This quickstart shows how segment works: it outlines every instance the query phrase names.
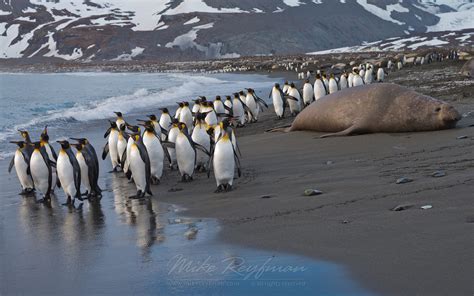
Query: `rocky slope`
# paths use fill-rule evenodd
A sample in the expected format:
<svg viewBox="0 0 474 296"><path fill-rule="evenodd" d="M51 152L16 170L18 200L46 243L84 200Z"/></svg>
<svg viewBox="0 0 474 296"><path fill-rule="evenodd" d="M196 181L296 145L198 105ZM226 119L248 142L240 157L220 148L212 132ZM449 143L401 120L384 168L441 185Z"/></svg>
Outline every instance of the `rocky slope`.
<svg viewBox="0 0 474 296"><path fill-rule="evenodd" d="M471 16L474 5L470 0L403 0L240 0L53 0L0 0L0 59L18 58L38 61L59 59L86 61L117 60L180 60L234 57L246 55L288 54L315 51L376 41L391 37L456 29L474 28Z"/></svg>

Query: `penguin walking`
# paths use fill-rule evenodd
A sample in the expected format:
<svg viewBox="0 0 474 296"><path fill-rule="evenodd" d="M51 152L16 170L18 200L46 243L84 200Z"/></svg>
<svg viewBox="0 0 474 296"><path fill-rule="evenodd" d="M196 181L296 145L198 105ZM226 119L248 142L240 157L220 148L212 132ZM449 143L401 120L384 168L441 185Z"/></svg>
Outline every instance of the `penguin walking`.
<svg viewBox="0 0 474 296"><path fill-rule="evenodd" d="M176 155L178 166L179 171L182 177L182 181L185 182L192 181L196 163L196 147L201 149L208 154L210 153L198 144L194 143L188 133L188 129L184 123L179 123L179 129L180 131L176 139L175 147L176 151Z"/></svg>
<svg viewBox="0 0 474 296"><path fill-rule="evenodd" d="M303 102L305 107L312 103L314 100L314 92L312 84L309 81L309 79L306 79L304 84L302 94L303 92Z"/></svg>
<svg viewBox="0 0 474 296"><path fill-rule="evenodd" d="M9 165L8 171L10 174L12 169L14 165L14 167L22 188L21 195L25 195L30 194L34 191L34 185L32 177L30 172L28 168L30 161L30 156L25 153L26 143L25 141L11 141L10 143L16 144L18 147Z"/></svg>
<svg viewBox="0 0 474 296"><path fill-rule="evenodd" d="M177 102L178 106L178 108L175 113L174 118L179 120L181 111L184 106L184 103L182 102Z"/></svg>
<svg viewBox="0 0 474 296"><path fill-rule="evenodd" d="M146 194L153 195L150 188L151 178L151 166L148 152L143 142L143 140L138 133L133 135L134 141L131 146L130 157L130 167L133 174L133 179L135 183L137 191L136 196L131 198L144 198Z"/></svg>
<svg viewBox="0 0 474 296"><path fill-rule="evenodd" d="M258 120L258 116L261 109L263 112L263 108L268 108L268 106L264 100L257 96L254 89L248 88L247 89L247 94L245 99L246 105L247 106L249 110L247 113L250 122L257 122Z"/></svg>
<svg viewBox="0 0 474 296"><path fill-rule="evenodd" d="M189 107L189 103L187 102L183 102L183 105L181 109L179 117L179 121L185 123L188 129L189 134L192 131L193 127L193 115ZM212 106L212 101L211 104Z"/></svg>
<svg viewBox="0 0 474 296"><path fill-rule="evenodd" d="M82 201L81 193L80 189L81 183L81 172L79 164L76 158L71 149L70 145L68 141L62 140L64 141L57 141L61 146L56 164L58 177L64 192L67 197L67 201L66 204L73 204L76 198Z"/></svg>
<svg viewBox="0 0 474 296"><path fill-rule="evenodd" d="M202 113L206 114L205 117L205 122L210 126L215 126L218 122L218 117L215 110L214 111L214 106L212 102L207 102L203 104L203 108L201 109Z"/></svg>
<svg viewBox="0 0 474 296"><path fill-rule="evenodd" d="M135 137L131 136L129 136L127 142L126 151L125 149L124 159L122 159L122 163L123 171L128 179L131 180L132 178L132 173L133 173L130 166L130 156L131 148L135 141ZM128 127L132 132L136 134L140 134L140 128L137 126L128 126Z"/></svg>
<svg viewBox="0 0 474 296"><path fill-rule="evenodd" d="M117 144L117 149L118 159L121 167L123 168L124 161L126 156L126 152L129 136L126 131L126 127L122 124L119 129L118 133Z"/></svg>
<svg viewBox="0 0 474 296"><path fill-rule="evenodd" d="M301 95L299 91L295 86L294 83L291 83L289 88L288 91L288 97L291 99L288 102L290 110L292 116L296 116L301 110Z"/></svg>
<svg viewBox="0 0 474 296"><path fill-rule="evenodd" d="M120 167L120 161L118 152L117 147L119 132L115 121L109 121L110 123L110 127L104 136L104 137L108 137L107 143L104 147L102 155L102 159L105 160L107 154L110 154L110 158L112 166L112 172L117 172L119 167Z"/></svg>
<svg viewBox="0 0 474 296"><path fill-rule="evenodd" d="M32 142L30 137L28 131L24 130L19 130L20 134L23 138L26 146L25 147L23 151L27 154L26 155L31 158L34 148L33 142Z"/></svg>
<svg viewBox="0 0 474 296"><path fill-rule="evenodd" d="M226 99L224 103L225 113L225 114L229 115L232 111L232 101L231 96L228 96L227 94Z"/></svg>
<svg viewBox="0 0 474 296"><path fill-rule="evenodd" d="M43 194L43 201L48 201L51 199L52 185L53 180L52 175L52 166L56 164L49 159L46 149L42 146L40 142L35 142L29 145L34 147L33 151L30 158L29 168L28 169L32 177L34 186L36 190Z"/></svg>
<svg viewBox="0 0 474 296"><path fill-rule="evenodd" d="M215 179L217 184L217 188L215 192L227 192L232 190L233 181L235 172L235 167L237 163L238 176L241 177L240 161L231 140L232 131L229 127L228 122L223 122L221 129L221 134L216 143L212 156L212 162ZM210 173L208 170L208 177Z"/></svg>
<svg viewBox="0 0 474 296"><path fill-rule="evenodd" d="M373 70L372 65L369 65L367 68L367 69L364 76L364 80L365 84L371 84L373 80Z"/></svg>
<svg viewBox="0 0 474 296"><path fill-rule="evenodd" d="M383 82L385 77L385 72L384 68L380 67L379 69L378 67L377 74L377 82Z"/></svg>
<svg viewBox="0 0 474 296"><path fill-rule="evenodd" d="M281 88L280 87L279 83L275 83L275 84L269 94L269 98L271 98L273 103L274 109L278 119L280 119L284 118L284 114L286 105L285 95Z"/></svg>
<svg viewBox="0 0 474 296"><path fill-rule="evenodd" d="M354 68L353 71L351 71L348 75L348 86L349 88L353 87L354 72Z"/></svg>
<svg viewBox="0 0 474 296"><path fill-rule="evenodd" d="M80 143L70 144L70 145L76 148L76 152L75 156L80 168L81 176L81 185L86 189L85 194L89 199L98 197L99 199L101 196L101 189L97 186L98 178L98 168L96 165L95 160L89 149L84 144Z"/></svg>
<svg viewBox="0 0 474 296"><path fill-rule="evenodd" d="M154 125L150 122L144 123L145 130L142 137L142 140L148 154L150 165L150 178L151 183L156 185L159 184L163 173L164 157L165 153L160 139L156 133Z"/></svg>
<svg viewBox="0 0 474 296"><path fill-rule="evenodd" d="M353 87L360 86L360 85L364 85L364 82L362 78L359 74L359 72L356 68L356 70L354 70L353 79L352 83Z"/></svg>
<svg viewBox="0 0 474 296"><path fill-rule="evenodd" d="M220 96L216 96L215 101L214 99L213 106L215 111L218 117L217 118L218 122L222 121L223 118L226 113L226 110L223 102Z"/></svg>
<svg viewBox="0 0 474 296"><path fill-rule="evenodd" d="M320 75L321 74L316 74L316 76L314 84L314 96L315 100L318 100L324 96L328 93L327 90L326 86L323 81Z"/></svg>
<svg viewBox="0 0 474 296"><path fill-rule="evenodd" d="M146 116L150 119L147 120L139 119L136 120L143 123L141 124L148 122L152 123L154 127L155 133L161 140L162 136L163 131L164 132L166 133L167 131L162 128L156 116L157 115L151 114ZM119 128L120 131L120 126L118 126Z"/></svg>
<svg viewBox="0 0 474 296"><path fill-rule="evenodd" d="M334 76L335 75L331 73L330 75L329 84L329 94L330 94L334 93L338 91L338 84Z"/></svg>
<svg viewBox="0 0 474 296"><path fill-rule="evenodd" d="M162 113L160 117L159 124L163 129L164 132L166 129L166 133L168 133L171 127L172 121L172 119L167 108L160 108L160 110ZM164 140L166 139L166 135L164 134L163 133L161 139Z"/></svg>
<svg viewBox="0 0 474 296"><path fill-rule="evenodd" d="M196 123L191 136L192 141L204 147L207 151L211 151L211 139L208 133L208 126L204 119L205 119L205 115L200 113L196 114ZM196 156L196 168L198 171L206 171L209 160L209 156L204 152L198 149Z"/></svg>
<svg viewBox="0 0 474 296"><path fill-rule="evenodd" d="M193 116L195 119L195 115L199 112L200 112L201 104L201 99L199 98L194 100L193 99L194 103L193 106L191 111L192 111Z"/></svg>
<svg viewBox="0 0 474 296"><path fill-rule="evenodd" d="M285 81L282 89L283 93L286 94L288 93L288 90L290 86L288 82L289 81Z"/></svg>

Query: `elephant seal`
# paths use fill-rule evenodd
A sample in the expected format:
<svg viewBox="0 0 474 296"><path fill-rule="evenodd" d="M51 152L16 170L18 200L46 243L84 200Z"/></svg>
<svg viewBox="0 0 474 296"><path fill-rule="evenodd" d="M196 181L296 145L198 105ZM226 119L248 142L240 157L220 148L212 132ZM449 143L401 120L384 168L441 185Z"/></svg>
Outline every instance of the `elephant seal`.
<svg viewBox="0 0 474 296"><path fill-rule="evenodd" d="M460 71L461 75L465 76L466 77L470 78L474 77L474 58L468 60L463 66Z"/></svg>
<svg viewBox="0 0 474 296"><path fill-rule="evenodd" d="M448 103L429 97L395 84L385 83L379 83L344 89L323 97L309 105L295 119L290 127L283 131L287 132L305 130L331 133L321 137L340 136L368 133L384 133L430 131L453 128L461 118L460 114Z"/></svg>

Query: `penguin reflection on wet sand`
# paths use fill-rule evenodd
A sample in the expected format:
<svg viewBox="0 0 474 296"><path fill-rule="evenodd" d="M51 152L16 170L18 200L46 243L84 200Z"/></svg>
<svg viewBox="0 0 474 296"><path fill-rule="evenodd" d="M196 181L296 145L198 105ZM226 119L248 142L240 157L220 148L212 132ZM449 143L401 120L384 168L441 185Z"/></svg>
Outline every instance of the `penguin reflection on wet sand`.
<svg viewBox="0 0 474 296"><path fill-rule="evenodd" d="M67 201L65 205L70 204L74 205L75 199L83 200L80 189L81 183L81 171L80 166L74 154L68 141L64 140L60 141L57 141L61 146L56 166L57 170L58 177L64 192L67 197Z"/></svg>
<svg viewBox="0 0 474 296"><path fill-rule="evenodd" d="M32 177L28 168L30 161L30 156L25 152L26 142L24 141L11 141L10 143L16 144L18 147L9 165L8 171L10 174L12 169L14 165L22 190L19 195L26 195L30 194L34 192L34 185Z"/></svg>

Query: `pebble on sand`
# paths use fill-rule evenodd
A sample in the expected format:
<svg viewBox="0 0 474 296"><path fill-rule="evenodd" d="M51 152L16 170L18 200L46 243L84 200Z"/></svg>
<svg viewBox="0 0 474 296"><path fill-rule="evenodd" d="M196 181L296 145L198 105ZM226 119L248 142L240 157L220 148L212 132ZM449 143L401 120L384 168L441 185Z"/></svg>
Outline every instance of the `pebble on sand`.
<svg viewBox="0 0 474 296"><path fill-rule="evenodd" d="M413 207L413 205L409 204L401 204L403 205L398 205L395 207L390 210L392 211L402 211Z"/></svg>
<svg viewBox="0 0 474 296"><path fill-rule="evenodd" d="M469 137L466 135L461 135L463 136L458 136L457 139L466 139Z"/></svg>
<svg viewBox="0 0 474 296"><path fill-rule="evenodd" d="M307 196L313 196L322 194L323 192L319 190L313 189L307 189L304 191L304 195Z"/></svg>
<svg viewBox="0 0 474 296"><path fill-rule="evenodd" d="M403 184L408 183L413 181L414 180L406 177L402 177L396 180L396 184Z"/></svg>
<svg viewBox="0 0 474 296"><path fill-rule="evenodd" d="M430 209L434 206L430 205L423 205L425 206L421 206L421 209L425 210Z"/></svg>
<svg viewBox="0 0 474 296"><path fill-rule="evenodd" d="M441 177L447 176L445 175L447 174L443 171L436 171L432 173L431 176L436 178Z"/></svg>

